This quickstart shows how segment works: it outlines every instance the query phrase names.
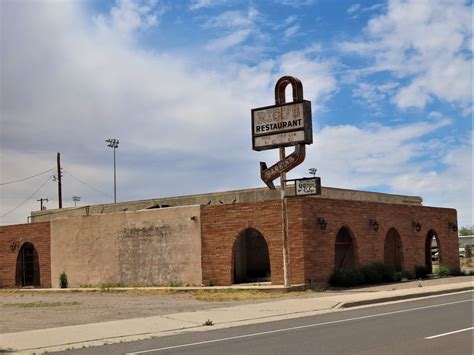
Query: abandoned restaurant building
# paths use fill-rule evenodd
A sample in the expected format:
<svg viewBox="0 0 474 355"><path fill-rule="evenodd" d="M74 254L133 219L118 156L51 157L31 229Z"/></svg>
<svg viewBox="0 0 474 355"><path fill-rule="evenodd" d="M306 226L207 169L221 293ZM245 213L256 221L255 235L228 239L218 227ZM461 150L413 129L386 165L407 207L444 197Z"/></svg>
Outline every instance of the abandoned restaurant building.
<svg viewBox="0 0 474 355"><path fill-rule="evenodd" d="M59 274L65 272L71 287L108 283L127 286L164 285L229 285L239 283L270 281L274 285L284 284L282 248L282 221L280 191L259 188L217 193L58 209L32 212L31 223L0 227L0 287L59 287ZM294 196L294 188L287 185L288 201L288 284L293 285L324 285L334 270L345 270L376 261L393 265L399 269L413 271L416 265L431 266L431 245L434 239L438 245L440 262L454 270L459 268L456 210L423 206L420 197L328 188L323 187L320 196Z"/></svg>
<svg viewBox="0 0 474 355"><path fill-rule="evenodd" d="M319 178L300 179L287 186L284 174L304 161L306 144L311 144L313 139L312 129L311 102L303 99L303 87L299 79L285 75L275 84L275 105L251 109L253 151L280 148L280 160L269 168L264 161L260 163L261 178L269 188L262 188L187 196L32 212L29 224L0 226L0 287L58 287L60 273L66 273L70 286L113 284L127 286L168 285L224 285L267 281L274 285L301 285L308 286L326 284L334 270L348 270L374 262L381 262L412 273L417 265L432 269L432 244L436 243L440 262L453 270L459 270L457 223L457 210L423 206L421 197L338 189L320 186ZM286 104L285 89L290 84L293 90L293 102ZM286 156L284 147L294 147L294 152ZM279 191L272 181L281 178ZM315 187L315 193L306 194L306 187L310 192ZM304 194L298 194L302 185Z"/></svg>

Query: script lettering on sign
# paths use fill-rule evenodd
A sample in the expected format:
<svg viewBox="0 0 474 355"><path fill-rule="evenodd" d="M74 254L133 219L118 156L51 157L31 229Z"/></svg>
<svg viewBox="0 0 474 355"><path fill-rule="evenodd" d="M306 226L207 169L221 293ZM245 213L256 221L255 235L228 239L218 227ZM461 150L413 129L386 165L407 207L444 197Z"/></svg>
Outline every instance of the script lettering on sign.
<svg viewBox="0 0 474 355"><path fill-rule="evenodd" d="M307 195L320 195L321 193L321 182L320 177L313 177L315 178L296 179L295 182L295 194L296 196Z"/></svg>

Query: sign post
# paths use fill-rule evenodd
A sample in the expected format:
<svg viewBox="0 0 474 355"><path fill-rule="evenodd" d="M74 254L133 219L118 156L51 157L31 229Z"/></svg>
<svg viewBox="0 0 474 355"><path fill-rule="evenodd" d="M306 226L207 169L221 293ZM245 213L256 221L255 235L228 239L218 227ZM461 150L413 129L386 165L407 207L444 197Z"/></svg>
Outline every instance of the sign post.
<svg viewBox="0 0 474 355"><path fill-rule="evenodd" d="M300 80L291 76L284 76L279 79L275 86L275 105L258 108L251 110L252 130L252 149L258 151L279 148L279 161L268 168L266 162L260 162L261 178L270 189L275 189L273 181L280 176L282 223L283 263L284 286L289 288L289 268L290 262L288 232L287 199L285 195L286 182L286 173L303 162L305 157L305 144L312 144L312 129L311 102L303 99L303 87ZM293 90L293 103L286 103L285 89L290 83ZM295 146L295 151L286 157L285 149L289 146Z"/></svg>

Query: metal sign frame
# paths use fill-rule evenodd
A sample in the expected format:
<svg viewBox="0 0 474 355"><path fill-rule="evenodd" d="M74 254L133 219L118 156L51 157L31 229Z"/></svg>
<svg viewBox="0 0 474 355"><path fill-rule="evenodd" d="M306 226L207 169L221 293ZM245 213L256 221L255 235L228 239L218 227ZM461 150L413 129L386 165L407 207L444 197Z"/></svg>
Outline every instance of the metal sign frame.
<svg viewBox="0 0 474 355"><path fill-rule="evenodd" d="M295 197L308 196L321 195L321 178L319 177L311 177L309 178L303 178L288 180L286 181L294 181L295 195ZM297 187L297 182L300 181L307 181L310 180L314 180L315 182L316 192L314 193L308 193L298 194Z"/></svg>
<svg viewBox="0 0 474 355"><path fill-rule="evenodd" d="M251 109L252 135L252 150L259 151L273 149L275 148L293 146L299 144L313 144L312 123L312 117L311 102L307 100L300 100L282 104L267 106ZM257 111L261 111L265 110L274 109L290 106L294 106L297 105L303 105L302 113L303 127L300 127L292 129L287 129L283 128L276 131L265 133L258 133L254 132L255 124L255 117L254 113ZM274 136L282 134L294 133L297 132L302 132L304 136L300 139L278 143L261 146L256 146L256 138Z"/></svg>

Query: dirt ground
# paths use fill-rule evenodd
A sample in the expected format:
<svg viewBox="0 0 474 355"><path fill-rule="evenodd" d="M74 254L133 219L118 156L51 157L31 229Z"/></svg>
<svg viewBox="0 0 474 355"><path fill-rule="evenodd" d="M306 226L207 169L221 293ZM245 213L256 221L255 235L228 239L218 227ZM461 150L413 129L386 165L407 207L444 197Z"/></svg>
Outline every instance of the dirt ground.
<svg viewBox="0 0 474 355"><path fill-rule="evenodd" d="M419 287L427 285L445 284L472 281L472 276L463 276L419 281L415 280L406 282L362 287L347 289L334 289L323 292L306 291L281 294L275 294L258 291L204 291L180 293L173 293L154 290L136 290L121 292L113 289L93 292L89 291L61 291L35 290L31 291L0 289L0 333L18 332L30 330L124 319L145 317L200 310L281 299L283 297L327 297L337 293L358 292L373 292L377 291Z"/></svg>
<svg viewBox="0 0 474 355"><path fill-rule="evenodd" d="M272 299L289 296L284 294L280 295L259 293L251 294L238 301L219 301L220 297L214 298L217 300L207 301L199 300L199 295L188 293L169 294L160 292L135 291L123 292L112 291L84 292L56 292L18 291L0 290L0 333L5 333L89 323L134 318L146 317L183 312L230 306L240 304L268 301Z"/></svg>

